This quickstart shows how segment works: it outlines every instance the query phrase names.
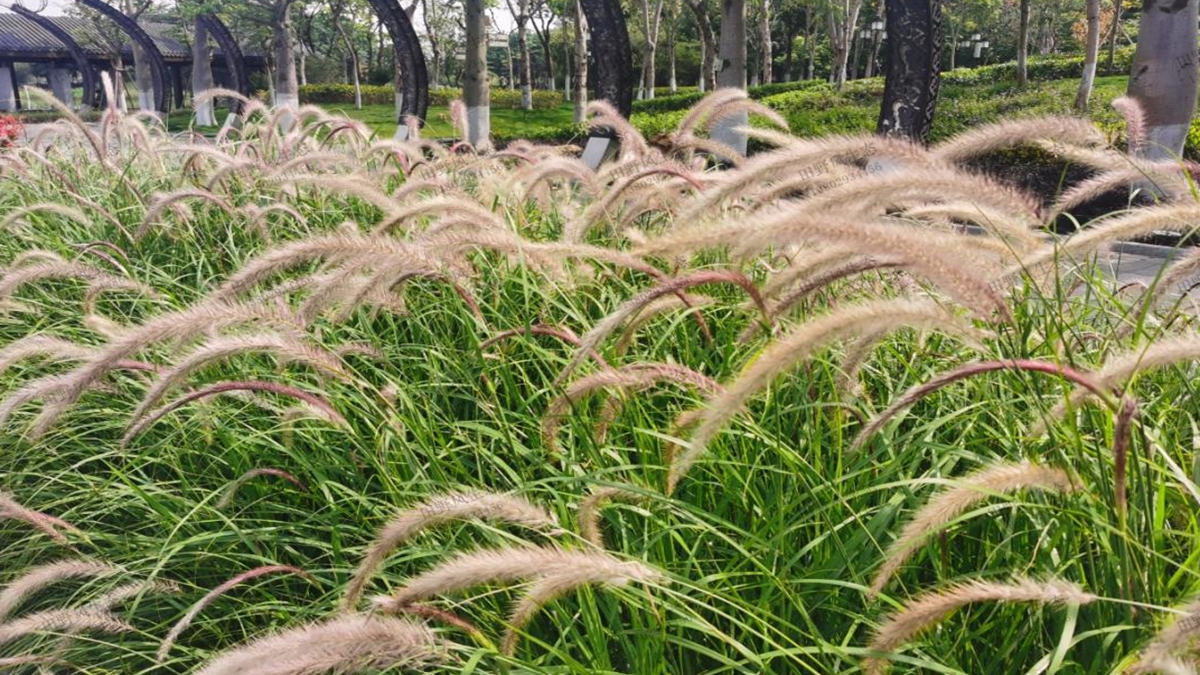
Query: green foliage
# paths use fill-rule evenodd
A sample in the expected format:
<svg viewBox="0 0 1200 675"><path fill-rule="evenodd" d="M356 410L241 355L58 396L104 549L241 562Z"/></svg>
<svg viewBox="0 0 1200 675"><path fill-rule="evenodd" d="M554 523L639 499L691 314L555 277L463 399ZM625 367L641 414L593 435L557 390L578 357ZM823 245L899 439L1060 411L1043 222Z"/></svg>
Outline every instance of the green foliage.
<svg viewBox="0 0 1200 675"><path fill-rule="evenodd" d="M352 84L336 83L334 84L312 84L301 86L299 91L301 103L334 104L354 104L354 88ZM365 85L361 86L363 104L394 104L394 89L392 85ZM495 108L519 109L521 104L520 92L506 89L493 88L490 92L490 103ZM561 106L564 101L564 95L557 91L533 90L533 106L535 110L548 110ZM461 89L445 88L430 89L430 106L447 106L451 100L463 98Z"/></svg>
<svg viewBox="0 0 1200 675"><path fill-rule="evenodd" d="M490 90L489 95L490 105L494 108L521 109L521 94L520 90L506 89L493 86ZM563 105L565 99L563 93L558 91L533 90L532 95L533 110L550 110ZM430 91L430 105L446 106L452 101L463 97L462 89L448 88L439 88Z"/></svg>
<svg viewBox="0 0 1200 675"><path fill-rule="evenodd" d="M353 84L339 83L326 83L322 84L308 84L298 87L301 104L353 104L355 100L355 90ZM362 102L366 104L375 104L394 103L394 88L390 85L372 85L362 84L361 88Z"/></svg>

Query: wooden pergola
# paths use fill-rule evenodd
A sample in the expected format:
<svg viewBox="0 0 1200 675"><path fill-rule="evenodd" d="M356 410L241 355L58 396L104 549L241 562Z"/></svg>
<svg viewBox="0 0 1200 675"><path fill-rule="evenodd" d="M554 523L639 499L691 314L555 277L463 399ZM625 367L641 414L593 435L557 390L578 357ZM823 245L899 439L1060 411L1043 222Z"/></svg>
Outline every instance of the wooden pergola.
<svg viewBox="0 0 1200 675"><path fill-rule="evenodd" d="M114 45L102 38L96 25L88 19L63 16L31 17L5 12L0 14L0 111L11 112L21 109L20 86L15 63L50 65L49 84L56 98L68 105L74 105L73 87L74 73L80 73L81 84L93 89L84 92L81 101L86 108L100 103L97 72L110 72L116 80ZM179 28L169 23L152 19L139 21L139 25L148 33L163 58L169 78L168 87L173 95L175 107L182 107L184 102L184 72L191 67L191 49L178 38ZM219 85L233 88L234 82L220 46L213 53L214 75ZM126 40L120 43L119 55L122 64L133 64L133 46ZM246 54L245 58L248 68L260 68L264 65L261 55ZM82 70L82 63L93 69L92 74Z"/></svg>

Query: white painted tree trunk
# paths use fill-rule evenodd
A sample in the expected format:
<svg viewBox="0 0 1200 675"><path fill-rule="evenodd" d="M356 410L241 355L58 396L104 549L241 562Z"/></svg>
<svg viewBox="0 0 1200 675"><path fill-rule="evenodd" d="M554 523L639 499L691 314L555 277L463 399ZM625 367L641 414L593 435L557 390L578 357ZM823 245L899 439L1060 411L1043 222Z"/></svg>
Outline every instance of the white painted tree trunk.
<svg viewBox="0 0 1200 675"><path fill-rule="evenodd" d="M194 22L192 50L192 59L191 82L195 120L196 126L215 126L217 123L214 112L213 100L202 95L213 88L213 76L211 66L211 55L208 44L208 34L207 27L198 17Z"/></svg>
<svg viewBox="0 0 1200 675"><path fill-rule="evenodd" d="M464 83L464 95L466 107L467 141L477 148L484 148L490 144L490 85L487 67L487 20L485 12L485 0L465 0L466 36L466 57Z"/></svg>
<svg viewBox="0 0 1200 675"><path fill-rule="evenodd" d="M4 64L0 66L0 112L15 112L17 109L16 96L16 92L13 85L13 67L9 64Z"/></svg>
<svg viewBox="0 0 1200 675"><path fill-rule="evenodd" d="M1128 87L1128 95L1136 99L1141 106L1145 117L1146 140L1136 151L1136 155L1153 160L1176 160L1181 156L1196 104L1198 83L1197 45L1197 17L1200 0L1147 0L1143 6L1138 41Z"/></svg>
<svg viewBox="0 0 1200 675"><path fill-rule="evenodd" d="M147 57L144 51L135 45L134 50L134 68L139 110L146 111L154 111L155 93L153 83L153 79Z"/></svg>
<svg viewBox="0 0 1200 675"><path fill-rule="evenodd" d="M721 65L716 76L716 83L719 88L731 88L746 89L747 77L746 14L746 0L722 0L722 15L720 29L719 52L718 59ZM745 133L736 131L736 127L744 127L748 125L748 114L743 112L728 116L717 123L712 130L712 138L729 146L742 155L747 153L747 137Z"/></svg>
<svg viewBox="0 0 1200 675"><path fill-rule="evenodd" d="M56 67L51 69L49 75L49 79L51 90L58 101L69 107L73 107L73 94L71 85L72 73L71 69Z"/></svg>
<svg viewBox="0 0 1200 675"><path fill-rule="evenodd" d="M273 102L276 107L294 109L299 108L298 82L290 10L290 3L281 3L273 18L271 44L275 67L273 78L274 91ZM279 122L281 130L286 132L292 129L296 121L295 115L289 113L281 116Z"/></svg>
<svg viewBox="0 0 1200 675"><path fill-rule="evenodd" d="M1084 67L1078 92L1074 104L1075 109L1085 113L1087 109L1092 91L1097 68L1101 36L1100 35L1100 0L1087 0L1086 6L1087 22L1087 34Z"/></svg>
<svg viewBox="0 0 1200 675"><path fill-rule="evenodd" d="M585 115L588 99L587 81L588 77L588 28L586 18L579 0L576 0L574 11L575 48L574 52L575 68L573 119L575 123L582 123L585 119Z"/></svg>

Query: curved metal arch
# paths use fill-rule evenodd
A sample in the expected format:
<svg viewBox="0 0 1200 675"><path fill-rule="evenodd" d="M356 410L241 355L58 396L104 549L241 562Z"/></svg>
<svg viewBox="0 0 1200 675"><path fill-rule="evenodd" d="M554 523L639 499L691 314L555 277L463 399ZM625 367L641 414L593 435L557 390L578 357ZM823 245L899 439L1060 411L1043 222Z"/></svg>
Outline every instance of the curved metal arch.
<svg viewBox="0 0 1200 675"><path fill-rule="evenodd" d="M89 61L85 52L71 34L48 18L26 8L18 3L12 3L11 11L34 23L60 41L66 47L82 76L83 97L82 102L84 106L99 107L101 95L98 85L99 78L96 70Z"/></svg>
<svg viewBox="0 0 1200 675"><path fill-rule="evenodd" d="M198 17L221 50L228 71L232 80L233 89L245 96L250 96L250 87L244 55L238 43L224 22L213 13L205 13ZM240 115L244 109L241 100L233 99L230 104L231 112L236 115Z"/></svg>
<svg viewBox="0 0 1200 675"><path fill-rule="evenodd" d="M403 78L397 85L402 87L402 106L397 112L397 123L403 125L407 117L412 116L418 119L420 125L424 125L429 103L427 66L415 31L407 14L396 0L369 0L373 9L387 29L392 39L396 59Z"/></svg>
<svg viewBox="0 0 1200 675"><path fill-rule="evenodd" d="M166 73L167 69L165 60L150 36L137 23L134 19L101 0L75 0L101 13L111 20L142 49L149 61L154 88L155 106L156 111L165 114L169 112L168 82Z"/></svg>
<svg viewBox="0 0 1200 675"><path fill-rule="evenodd" d="M624 117L628 118L632 111L633 91L630 76L633 69L631 47L626 23L619 0L580 0L589 28L591 43L590 51L595 61L595 88L598 98L606 100Z"/></svg>

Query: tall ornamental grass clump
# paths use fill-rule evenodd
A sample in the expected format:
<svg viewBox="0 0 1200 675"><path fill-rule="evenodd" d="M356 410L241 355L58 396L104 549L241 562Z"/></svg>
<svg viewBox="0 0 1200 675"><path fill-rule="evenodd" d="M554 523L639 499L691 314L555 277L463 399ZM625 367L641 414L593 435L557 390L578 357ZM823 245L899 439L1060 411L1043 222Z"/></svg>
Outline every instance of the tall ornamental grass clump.
<svg viewBox="0 0 1200 675"><path fill-rule="evenodd" d="M305 106L285 130L281 113L248 101L244 122L214 138L166 135L152 120L106 111L96 129L72 117L0 157L0 654L3 672L306 674L397 672L630 673L1196 673L1200 411L1195 402L1197 255L1185 254L1149 284L1117 285L1103 273L1111 243L1167 230L1186 235L1199 223L1191 164L1145 162L1113 149L1091 124L1074 118L1026 119L978 128L930 148L872 136L791 137L767 108L723 90L682 114L679 128L650 142L602 103L591 118L621 139L618 159L592 172L568 149L518 141L500 150L376 139L355 123ZM1030 145L1091 169L1049 201L967 168L979 155ZM1157 205L1110 213L1065 239L1047 236L1053 219L1135 180L1160 195ZM708 134L724 117L746 111L780 126L749 131L766 150L744 158ZM1139 139L1137 107L1122 103L1132 145Z"/></svg>

